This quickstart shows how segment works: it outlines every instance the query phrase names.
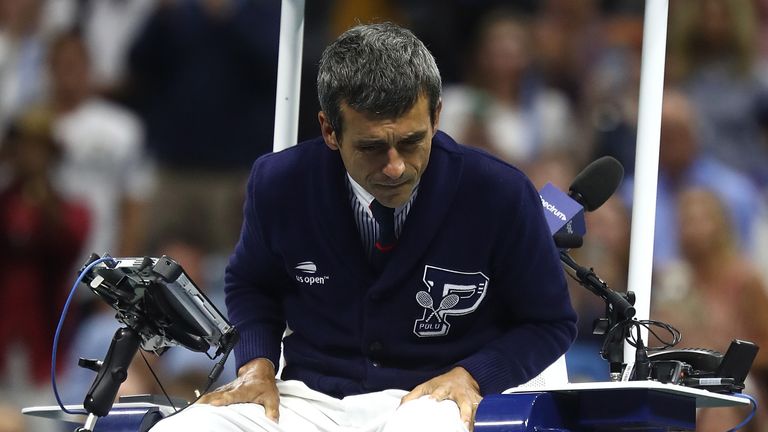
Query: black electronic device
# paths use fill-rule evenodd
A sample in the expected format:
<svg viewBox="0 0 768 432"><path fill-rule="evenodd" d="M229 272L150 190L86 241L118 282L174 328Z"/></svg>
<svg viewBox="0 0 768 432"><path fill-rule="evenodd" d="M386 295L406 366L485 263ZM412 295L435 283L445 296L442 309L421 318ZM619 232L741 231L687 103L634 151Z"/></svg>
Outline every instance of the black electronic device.
<svg viewBox="0 0 768 432"><path fill-rule="evenodd" d="M178 263L168 256L158 258L146 257L114 258L114 265L99 263L87 274L83 275L83 282L95 293L117 311L117 319L139 334L142 349L160 354L170 346L180 345L194 351L207 352L213 347L217 350L209 355L214 357L232 348L237 340L236 330L193 282ZM94 253L86 265L99 258Z"/></svg>
<svg viewBox="0 0 768 432"><path fill-rule="evenodd" d="M713 375L723 359L723 354L717 351L703 348L684 348L680 349L665 350L650 354L648 359L652 362L671 361L680 361L690 366L692 374L708 374Z"/></svg>
<svg viewBox="0 0 768 432"><path fill-rule="evenodd" d="M742 386L756 357L759 347L751 342L736 339L732 341L714 374L719 377L733 378L736 384Z"/></svg>
<svg viewBox="0 0 768 432"><path fill-rule="evenodd" d="M731 343L725 354L713 350L698 348L667 350L648 355L652 369L648 378L661 382L678 384L690 387L699 388L719 393L734 393L741 392L744 388L744 382L760 347L751 342L735 339ZM629 370L625 375L630 376L636 372ZM633 375L630 379L638 379Z"/></svg>
<svg viewBox="0 0 768 432"><path fill-rule="evenodd" d="M659 360L650 363L650 367L649 378L658 382L667 383L680 384L690 372L690 365L678 360Z"/></svg>
<svg viewBox="0 0 768 432"><path fill-rule="evenodd" d="M206 390L217 379L223 368L225 362L238 340L238 332L198 288L179 264L170 257L102 258L94 253L80 271L80 281L117 311L116 318L126 326L118 329L103 361L81 359L80 366L96 371L97 375L84 400L84 407L89 414L84 426L76 431L92 431L97 418L106 416L110 411L119 388L127 376L128 366L139 348L161 355L171 346L182 346L193 351L204 352L212 359L221 356L209 375Z"/></svg>

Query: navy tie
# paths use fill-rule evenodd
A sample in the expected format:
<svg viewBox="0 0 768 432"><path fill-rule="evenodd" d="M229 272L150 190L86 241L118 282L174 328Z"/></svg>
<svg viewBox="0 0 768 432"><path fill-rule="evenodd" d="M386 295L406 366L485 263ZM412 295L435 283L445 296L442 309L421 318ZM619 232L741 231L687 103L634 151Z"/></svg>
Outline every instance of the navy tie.
<svg viewBox="0 0 768 432"><path fill-rule="evenodd" d="M379 227L379 235L374 246L371 259L375 267L380 271L383 267L389 257L391 250L396 246L394 213L395 209L384 206L376 200L372 200L370 209Z"/></svg>

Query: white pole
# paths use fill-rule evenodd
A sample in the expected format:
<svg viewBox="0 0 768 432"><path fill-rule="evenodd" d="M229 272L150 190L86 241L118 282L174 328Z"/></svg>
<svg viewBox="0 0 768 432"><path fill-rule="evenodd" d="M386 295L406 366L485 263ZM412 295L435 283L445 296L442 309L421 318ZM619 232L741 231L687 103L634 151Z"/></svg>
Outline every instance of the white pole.
<svg viewBox="0 0 768 432"><path fill-rule="evenodd" d="M640 320L648 319L650 314L651 282L652 271L659 153L659 147L664 79L665 57L669 0L646 0L645 9L639 95L638 130L637 136L630 251L628 282L628 289L636 294L636 318ZM635 352L634 348L625 343L625 361L633 361ZM646 345L648 340L647 330L641 335Z"/></svg>
<svg viewBox="0 0 768 432"><path fill-rule="evenodd" d="M296 144L298 137L298 126L301 72L303 45L305 0L282 0L281 13L277 77L273 151L280 151Z"/></svg>

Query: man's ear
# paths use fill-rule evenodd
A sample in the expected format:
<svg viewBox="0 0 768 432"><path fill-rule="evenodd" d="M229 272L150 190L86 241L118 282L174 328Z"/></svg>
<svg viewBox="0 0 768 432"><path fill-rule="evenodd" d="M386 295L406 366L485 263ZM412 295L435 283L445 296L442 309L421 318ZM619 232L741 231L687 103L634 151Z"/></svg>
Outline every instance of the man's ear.
<svg viewBox="0 0 768 432"><path fill-rule="evenodd" d="M339 150L339 145L335 131L330 121L326 115L323 111L318 111L318 120L320 124L321 133L326 145L332 150Z"/></svg>
<svg viewBox="0 0 768 432"><path fill-rule="evenodd" d="M442 110L442 99L439 99L435 109L433 125L433 135L436 133L439 127L441 110Z"/></svg>

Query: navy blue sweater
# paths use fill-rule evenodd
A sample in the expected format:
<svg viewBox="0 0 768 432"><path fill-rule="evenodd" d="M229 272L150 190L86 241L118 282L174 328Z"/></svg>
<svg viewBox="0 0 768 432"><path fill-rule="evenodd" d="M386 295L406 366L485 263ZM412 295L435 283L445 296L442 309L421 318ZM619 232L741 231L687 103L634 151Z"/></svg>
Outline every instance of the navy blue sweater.
<svg viewBox="0 0 768 432"><path fill-rule="evenodd" d="M316 390L338 397L390 388L409 389L460 364L478 381L482 394L496 393L532 378L566 351L575 336L575 318L561 268L536 190L520 171L482 152L456 144L450 137L439 131L433 140L429 163L398 243L380 276L369 264L353 216L341 156L327 148L320 137L281 152L262 156L254 165L247 190L242 233L226 272L226 300L229 316L242 335L235 350L238 368L253 358L267 357L277 365L286 321L291 333L283 341L286 364L281 379L299 379Z"/></svg>

